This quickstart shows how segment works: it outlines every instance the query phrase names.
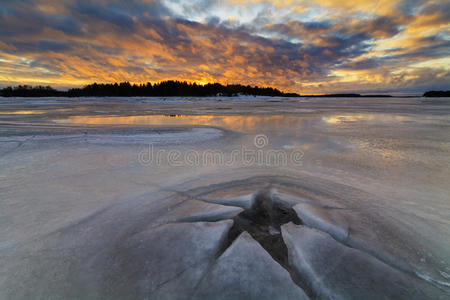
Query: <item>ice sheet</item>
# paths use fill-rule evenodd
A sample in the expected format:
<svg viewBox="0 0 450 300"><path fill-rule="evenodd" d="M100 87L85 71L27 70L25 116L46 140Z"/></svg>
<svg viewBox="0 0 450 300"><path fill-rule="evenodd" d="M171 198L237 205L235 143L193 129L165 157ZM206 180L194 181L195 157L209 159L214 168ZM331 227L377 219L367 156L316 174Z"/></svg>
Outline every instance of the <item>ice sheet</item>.
<svg viewBox="0 0 450 300"><path fill-rule="evenodd" d="M192 299L204 295L257 295L259 299L305 295L311 297L344 297L449 298L450 287L450 99L429 100L420 98L319 99L295 98L201 98L0 98L0 298L125 298L142 299L159 297ZM295 224L279 215L283 212L294 212L300 221ZM372 271L361 276L360 264ZM337 265L330 274L326 265ZM350 283L356 276L362 284Z"/></svg>

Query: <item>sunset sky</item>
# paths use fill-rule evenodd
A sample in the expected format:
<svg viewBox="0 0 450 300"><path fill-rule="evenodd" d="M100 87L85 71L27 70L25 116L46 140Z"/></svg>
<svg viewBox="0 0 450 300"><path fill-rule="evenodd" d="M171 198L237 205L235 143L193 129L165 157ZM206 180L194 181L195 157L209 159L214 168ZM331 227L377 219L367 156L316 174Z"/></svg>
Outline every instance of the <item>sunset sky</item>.
<svg viewBox="0 0 450 300"><path fill-rule="evenodd" d="M434 89L450 89L450 1L401 1L390 0L368 1L346 0L297 1L229 0L144 0L125 1L103 0L98 1L76 0L0 0L0 86L23 84L50 85L60 88L79 86L94 82L112 82L129 81L135 83L173 79L205 83L209 82L234 83L276 87L286 91L306 94L337 92L398 92L411 93Z"/></svg>

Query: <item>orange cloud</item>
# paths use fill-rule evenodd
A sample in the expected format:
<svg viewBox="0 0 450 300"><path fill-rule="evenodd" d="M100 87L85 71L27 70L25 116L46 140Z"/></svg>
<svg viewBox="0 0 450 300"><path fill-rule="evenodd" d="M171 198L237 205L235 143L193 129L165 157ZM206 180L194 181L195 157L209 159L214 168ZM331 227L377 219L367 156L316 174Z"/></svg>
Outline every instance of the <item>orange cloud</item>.
<svg viewBox="0 0 450 300"><path fill-rule="evenodd" d="M213 0L207 4L198 0L198 11L173 13L163 1L101 1L94 3L87 1L38 1L27 7L25 1L21 3L5 3L0 21L0 85L29 84L49 84L59 86L77 86L95 82L111 82L120 81L141 82L174 79L204 82L237 83L276 87L286 91L305 93L371 90L411 89L418 86L425 88L443 85L450 79L445 65L426 63L433 61L445 64L448 60L449 5L442 1L431 1L412 6L408 1L385 1L371 2L332 0L306 1L221 1L218 7L224 11L237 6L244 12L258 7L261 11L253 20L235 18L234 22L207 14L211 8L202 10L201 5L215 5ZM202 21L192 21L194 14L205 15Z"/></svg>

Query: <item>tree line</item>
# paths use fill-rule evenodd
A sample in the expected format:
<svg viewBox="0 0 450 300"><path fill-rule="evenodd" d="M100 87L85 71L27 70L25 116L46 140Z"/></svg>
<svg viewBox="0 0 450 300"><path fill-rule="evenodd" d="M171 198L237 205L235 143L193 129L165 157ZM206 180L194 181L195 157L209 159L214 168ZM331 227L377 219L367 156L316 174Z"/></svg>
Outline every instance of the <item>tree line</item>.
<svg viewBox="0 0 450 300"><path fill-rule="evenodd" d="M275 88L254 86L235 84L223 85L219 83L212 83L203 85L184 81L176 81L170 80L157 83L131 84L129 82L101 84L93 83L81 88L73 88L66 91L57 90L49 86L38 86L22 85L0 89L0 96L5 97L90 97L94 96L101 97L134 97L138 96L147 97L159 97L182 96L202 97L211 96L226 96L231 97L240 95L263 96L296 97L302 97L296 93L285 93ZM326 94L324 95L308 95L303 97L392 97L389 95L371 95L349 94ZM423 94L423 97L450 97L450 91L428 91Z"/></svg>
<svg viewBox="0 0 450 300"><path fill-rule="evenodd" d="M423 96L424 97L450 97L450 90L446 90L448 91L429 91L424 93Z"/></svg>
<svg viewBox="0 0 450 300"><path fill-rule="evenodd" d="M224 85L216 83L202 85L194 83L189 83L185 81L176 81L170 80L153 84L149 82L142 84L130 84L129 82L101 84L96 83L90 84L82 88L73 88L66 91L60 91L48 86L35 86L21 85L14 87L6 87L0 91L0 96L7 97L84 97L95 96L99 97L108 96L126 96L130 97L139 96L144 96L149 97L156 96L160 97L179 96L192 96L196 97L215 96L229 96L229 97L241 95L264 96L297 97L299 95L295 93L284 93L275 88L267 87L262 88L257 86L246 86L238 84Z"/></svg>

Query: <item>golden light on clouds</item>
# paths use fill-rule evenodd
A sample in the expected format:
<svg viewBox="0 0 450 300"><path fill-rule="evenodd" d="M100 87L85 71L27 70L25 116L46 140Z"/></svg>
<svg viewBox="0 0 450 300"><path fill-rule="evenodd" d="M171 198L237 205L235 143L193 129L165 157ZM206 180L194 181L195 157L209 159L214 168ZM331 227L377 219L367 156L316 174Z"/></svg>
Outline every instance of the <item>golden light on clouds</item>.
<svg viewBox="0 0 450 300"><path fill-rule="evenodd" d="M63 87L79 86L95 82L110 82L129 81L133 83L150 82L173 79L201 83L219 82L224 84L235 83L276 87L286 91L305 93L384 91L420 91L435 88L447 88L450 81L449 62L450 44L449 1L358 1L354 0L292 1L235 0L221 1L180 0L88 1L83 0L39 1L24 0L19 2L12 1L4 4L0 13L0 85L41 84Z"/></svg>

